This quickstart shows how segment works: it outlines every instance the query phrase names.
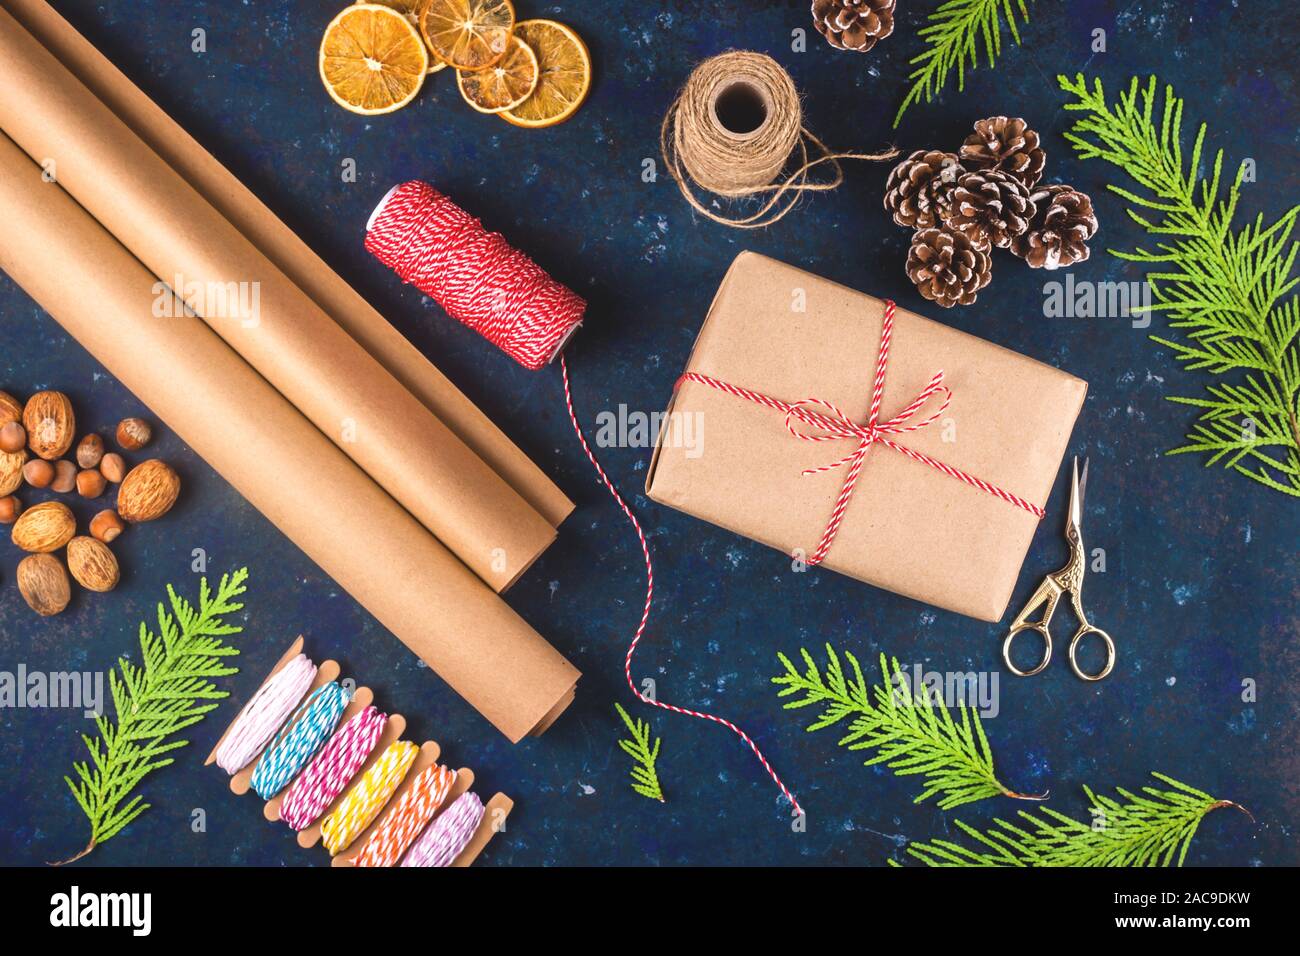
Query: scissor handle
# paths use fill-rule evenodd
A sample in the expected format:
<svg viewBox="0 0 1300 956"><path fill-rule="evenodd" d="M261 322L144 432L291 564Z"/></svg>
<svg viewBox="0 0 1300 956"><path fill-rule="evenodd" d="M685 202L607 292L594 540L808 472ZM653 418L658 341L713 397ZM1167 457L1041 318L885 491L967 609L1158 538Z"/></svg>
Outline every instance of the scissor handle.
<svg viewBox="0 0 1300 956"><path fill-rule="evenodd" d="M1084 622L1079 628L1070 643L1068 650L1069 663L1076 676L1086 681L1094 682L1101 680L1110 674L1116 662L1116 647L1111 637L1103 630ZM1093 675L1083 672L1076 661L1076 652L1081 640L1090 634L1094 634L1103 640L1106 650L1106 661L1102 669Z"/></svg>
<svg viewBox="0 0 1300 956"><path fill-rule="evenodd" d="M1002 651L1005 665L1015 676L1026 677L1036 675L1046 668L1051 660L1053 649L1053 643L1046 621L1039 622L1021 622L1013 625L1004 640ZM1021 631L1032 630L1041 635L1044 641L1044 654L1038 665L1027 671L1017 668L1011 660L1010 651L1014 639Z"/></svg>

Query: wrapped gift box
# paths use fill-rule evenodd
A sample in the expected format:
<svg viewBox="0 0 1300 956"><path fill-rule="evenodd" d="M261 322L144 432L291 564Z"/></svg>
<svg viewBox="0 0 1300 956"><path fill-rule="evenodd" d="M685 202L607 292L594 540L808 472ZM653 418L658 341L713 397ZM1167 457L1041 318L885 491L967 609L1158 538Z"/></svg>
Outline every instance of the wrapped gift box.
<svg viewBox="0 0 1300 956"><path fill-rule="evenodd" d="M822 565L891 591L989 622L1002 618L1040 516L1059 468L1087 390L1087 382L999 346L900 309L895 315L877 423L886 424L910 406L942 371L942 385L897 429L880 436L918 457L876 440L867 450ZM645 488L650 498L798 557L815 555L841 496L852 461L827 469L861 449L863 436L833 437L837 425L868 423L887 303L764 256L742 251L728 270L698 336L683 378L678 380L654 453ZM789 428L822 440L798 440ZM984 484L979 488L953 473Z"/></svg>

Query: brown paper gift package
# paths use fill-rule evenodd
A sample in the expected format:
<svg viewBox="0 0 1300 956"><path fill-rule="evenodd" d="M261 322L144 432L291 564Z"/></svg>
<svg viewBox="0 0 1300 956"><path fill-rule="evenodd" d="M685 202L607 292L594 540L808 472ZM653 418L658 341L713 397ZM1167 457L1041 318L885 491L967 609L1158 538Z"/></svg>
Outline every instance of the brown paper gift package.
<svg viewBox="0 0 1300 956"><path fill-rule="evenodd" d="M892 449L872 446L824 566L896 593L989 622L1002 618L1039 519L1035 515ZM954 398L938 422L898 438L899 443L1044 507L1088 388L1085 381L999 346L900 309L895 318L880 420L891 418L921 393L939 369ZM786 428L783 413L689 380L676 388L667 413L693 421L694 432L664 426L645 483L649 498L788 553L814 553L846 477L844 467L804 477L803 470L833 463L853 450L852 440L813 442L796 440ZM791 403L813 398L832 403L857 424L867 419L885 302L756 253L742 252L727 270L685 369ZM938 396L916 421L940 407Z"/></svg>

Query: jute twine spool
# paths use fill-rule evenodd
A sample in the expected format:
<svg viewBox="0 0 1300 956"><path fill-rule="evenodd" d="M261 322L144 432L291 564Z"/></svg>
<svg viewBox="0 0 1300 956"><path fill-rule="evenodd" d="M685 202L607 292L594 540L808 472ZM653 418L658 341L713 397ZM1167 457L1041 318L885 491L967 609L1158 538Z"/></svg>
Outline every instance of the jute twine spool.
<svg viewBox="0 0 1300 956"><path fill-rule="evenodd" d="M665 116L661 129L661 150L668 169L692 208L713 221L738 228L761 228L784 218L804 193L834 190L844 181L840 160L853 159L880 161L897 157L897 149L875 154L833 153L803 125L799 94L789 74L770 56L750 51L729 51L698 63ZM696 195L692 185L730 199L765 196L758 209L747 215L731 217L713 212ZM815 179L812 170L825 164L831 175Z"/></svg>

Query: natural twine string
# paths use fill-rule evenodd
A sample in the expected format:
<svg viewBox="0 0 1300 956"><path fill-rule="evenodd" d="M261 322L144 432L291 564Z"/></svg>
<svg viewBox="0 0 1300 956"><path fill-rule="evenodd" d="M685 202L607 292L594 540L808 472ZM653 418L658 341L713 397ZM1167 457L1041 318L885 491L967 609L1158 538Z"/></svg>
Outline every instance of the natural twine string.
<svg viewBox="0 0 1300 956"><path fill-rule="evenodd" d="M781 220L805 193L835 190L844 180L840 159L883 161L898 156L897 148L878 153L834 153L804 126L798 92L789 74L770 56L750 51L729 51L698 63L665 116L661 128L661 150L667 168L692 208L715 222L742 229L762 228ZM756 97L766 115L753 131L739 132L728 129L718 115L718 99L731 90L743 90ZM726 216L713 212L696 195L690 184L730 199L765 196L758 209L745 216ZM830 178L814 179L812 171L825 163L831 170Z"/></svg>

